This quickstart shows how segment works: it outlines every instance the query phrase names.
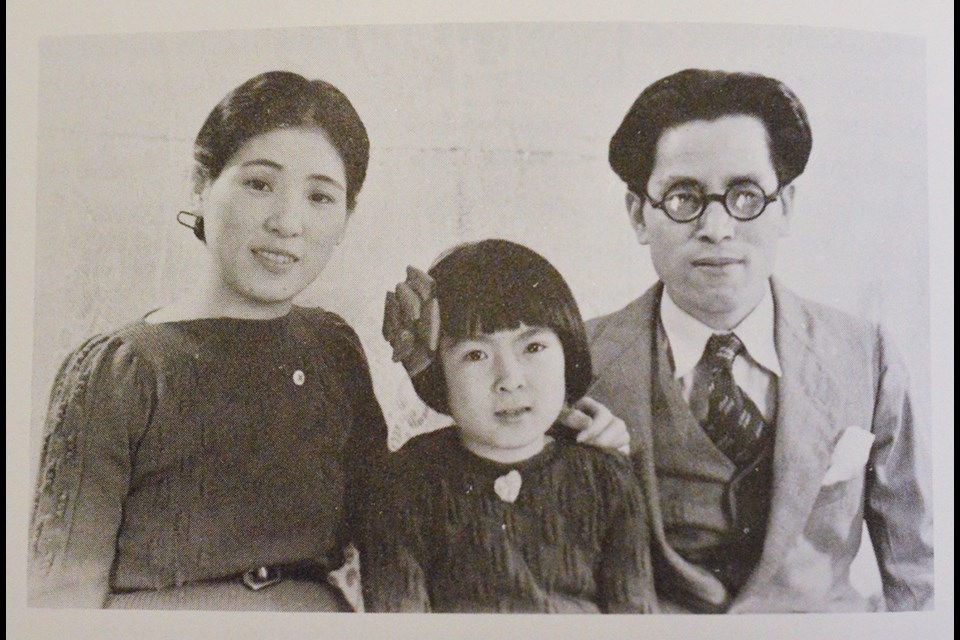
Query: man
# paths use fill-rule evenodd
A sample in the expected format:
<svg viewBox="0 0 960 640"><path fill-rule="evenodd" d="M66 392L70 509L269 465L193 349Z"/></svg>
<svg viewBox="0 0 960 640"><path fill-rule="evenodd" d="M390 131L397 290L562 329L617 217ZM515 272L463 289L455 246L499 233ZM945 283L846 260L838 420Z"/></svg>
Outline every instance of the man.
<svg viewBox="0 0 960 640"><path fill-rule="evenodd" d="M660 282L622 310L588 323L597 381L590 394L628 423L636 469L648 492L658 593L665 611L726 612L843 611L868 610L873 605L851 586L849 571L866 521L881 572L886 608L894 611L932 608L932 524L926 452L918 450L904 368L883 333L868 323L797 297L771 277L778 243L793 215L794 180L804 169L813 141L806 113L796 96L780 81L753 74L687 70L659 80L641 93L610 142L610 164L627 185L626 206L639 243L648 246Z"/></svg>

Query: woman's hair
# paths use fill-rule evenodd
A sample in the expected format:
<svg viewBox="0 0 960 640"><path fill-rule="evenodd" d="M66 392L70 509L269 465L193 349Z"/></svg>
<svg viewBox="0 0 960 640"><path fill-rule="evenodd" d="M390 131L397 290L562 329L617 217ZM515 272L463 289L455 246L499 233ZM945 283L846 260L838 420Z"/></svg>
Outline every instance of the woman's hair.
<svg viewBox="0 0 960 640"><path fill-rule="evenodd" d="M592 380L591 358L583 321L572 293L560 273L543 257L524 246L506 240L492 239L457 246L441 258L428 272L435 282L441 320L440 335L453 340L466 339L480 334L515 329L522 323L528 326L547 327L556 333L564 349L566 398L570 404L580 399L586 392ZM441 360L438 354L426 370L412 379L419 396L434 410L449 415L448 393Z"/></svg>
<svg viewBox="0 0 960 640"><path fill-rule="evenodd" d="M271 71L255 76L227 94L211 112L197 135L194 145L195 166L194 171L195 190L199 193L208 182L216 180L229 161L242 145L255 136L285 127L318 127L323 129L338 152L345 166L347 210L355 208L356 198L365 178L369 157L369 142L365 128L359 116L346 96L334 86L321 80L309 80L293 72Z"/></svg>
<svg viewBox="0 0 960 640"><path fill-rule="evenodd" d="M747 115L757 117L766 127L771 157L781 189L803 172L812 147L812 133L806 112L798 97L781 81L758 74L687 69L661 79L647 87L633 104L609 144L609 161L612 168L634 194L643 197L653 168L659 139L667 129L695 120L711 121L727 115Z"/></svg>

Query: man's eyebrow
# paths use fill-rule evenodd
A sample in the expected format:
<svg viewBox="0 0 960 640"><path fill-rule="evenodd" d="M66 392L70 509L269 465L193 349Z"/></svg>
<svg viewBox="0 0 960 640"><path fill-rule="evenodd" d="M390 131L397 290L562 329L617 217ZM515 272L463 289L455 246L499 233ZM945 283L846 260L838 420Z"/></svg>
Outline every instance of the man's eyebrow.
<svg viewBox="0 0 960 640"><path fill-rule="evenodd" d="M705 186L700 180L687 176L665 176L664 178L656 180L656 184L669 188L680 186L695 186L705 190ZM759 175L752 173L746 173L729 176L724 182L727 187L748 182L760 185L762 179Z"/></svg>
<svg viewBox="0 0 960 640"><path fill-rule="evenodd" d="M277 170L282 170L285 166L275 161L263 158L259 158L244 162L239 166L243 167L258 166L263 166ZM333 185L345 191L345 187L337 180L324 174L309 174L307 179L322 181Z"/></svg>
<svg viewBox="0 0 960 640"><path fill-rule="evenodd" d="M661 185L668 188L672 188L678 186L696 186L702 189L704 188L703 183L696 179L688 176L666 176L662 179L655 180L655 184Z"/></svg>
<svg viewBox="0 0 960 640"><path fill-rule="evenodd" d="M751 182L758 185L760 184L760 177L755 174L743 174L730 177L726 181L727 187L746 182Z"/></svg>

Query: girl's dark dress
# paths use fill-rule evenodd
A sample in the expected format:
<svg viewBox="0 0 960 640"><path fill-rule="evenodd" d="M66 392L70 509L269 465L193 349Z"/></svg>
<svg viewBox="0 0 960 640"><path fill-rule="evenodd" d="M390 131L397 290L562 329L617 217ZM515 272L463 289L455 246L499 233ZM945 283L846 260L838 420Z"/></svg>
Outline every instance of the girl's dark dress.
<svg viewBox="0 0 960 640"><path fill-rule="evenodd" d="M516 464L500 464L476 456L462 446L455 426L411 440L391 462L394 470L383 512L374 521L367 555L361 558L366 607L376 611L515 612L650 612L656 608L643 494L627 457L562 440L550 443L538 456ZM514 469L523 479L514 503L499 497L494 483Z"/></svg>

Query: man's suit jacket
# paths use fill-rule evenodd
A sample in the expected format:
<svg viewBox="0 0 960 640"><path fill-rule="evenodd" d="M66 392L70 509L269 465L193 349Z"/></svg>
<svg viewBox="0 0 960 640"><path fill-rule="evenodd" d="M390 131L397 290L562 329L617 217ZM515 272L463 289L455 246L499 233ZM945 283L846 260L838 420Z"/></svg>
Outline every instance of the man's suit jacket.
<svg viewBox="0 0 960 640"><path fill-rule="evenodd" d="M762 556L743 589L731 601L715 576L681 558L666 541L655 469L652 430L672 427L651 411L652 366L662 284L658 284L622 310L587 323L597 381L589 393L627 423L635 466L647 494L654 554L658 559L658 591L664 610L724 610L732 612L841 611L869 609L870 604L850 583L849 568L860 547L862 524L866 520L880 569L887 608L897 610L932 608L932 524L927 441L916 437L905 369L878 327L823 306L805 301L773 282L776 346L783 374L779 379L771 508ZM829 473L836 444L848 427L858 427L875 435L867 464L846 474Z"/></svg>

